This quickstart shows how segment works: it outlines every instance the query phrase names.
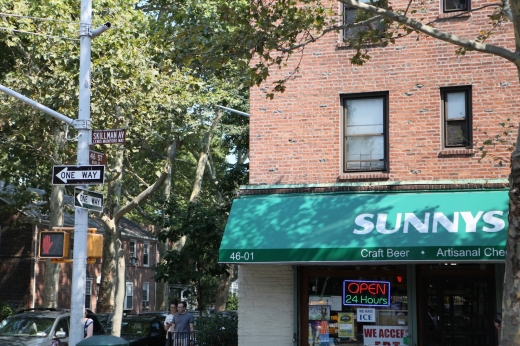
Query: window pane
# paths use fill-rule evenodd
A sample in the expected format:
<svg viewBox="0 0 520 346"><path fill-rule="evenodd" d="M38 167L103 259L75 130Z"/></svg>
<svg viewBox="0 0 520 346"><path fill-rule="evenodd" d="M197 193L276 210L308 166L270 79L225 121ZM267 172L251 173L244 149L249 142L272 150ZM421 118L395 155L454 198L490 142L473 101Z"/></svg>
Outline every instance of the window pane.
<svg viewBox="0 0 520 346"><path fill-rule="evenodd" d="M348 137L347 140L346 156L347 164L347 169L384 169L384 136L379 136Z"/></svg>
<svg viewBox="0 0 520 346"><path fill-rule="evenodd" d="M363 134L383 134L383 106L384 98L359 99L346 100L347 111L346 130L346 135Z"/></svg>
<svg viewBox="0 0 520 346"><path fill-rule="evenodd" d="M465 121L451 121L447 123L447 146L460 146L468 144L468 137L467 126Z"/></svg>
<svg viewBox="0 0 520 346"><path fill-rule="evenodd" d="M468 10L468 6L469 0L445 0L444 3L444 10L447 11L463 11Z"/></svg>
<svg viewBox="0 0 520 346"><path fill-rule="evenodd" d="M446 102L447 104L446 109L447 113L446 117L448 120L453 119L466 119L466 92L450 92L446 93Z"/></svg>

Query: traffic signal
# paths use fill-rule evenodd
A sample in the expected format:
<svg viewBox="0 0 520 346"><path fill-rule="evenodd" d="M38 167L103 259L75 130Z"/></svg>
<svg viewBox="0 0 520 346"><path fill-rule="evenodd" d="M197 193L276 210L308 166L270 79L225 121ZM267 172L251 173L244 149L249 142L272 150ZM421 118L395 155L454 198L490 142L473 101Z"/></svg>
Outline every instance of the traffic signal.
<svg viewBox="0 0 520 346"><path fill-rule="evenodd" d="M98 230L95 228L88 228L87 239L87 258L90 260L100 258L102 258L103 248L103 235L95 233Z"/></svg>
<svg viewBox="0 0 520 346"><path fill-rule="evenodd" d="M65 263L72 262L72 259L69 255L69 245L72 231L74 233L74 227L53 227L53 231L44 231L40 232L39 245L39 258L52 258L51 262L58 263ZM97 229L95 228L87 228L87 263L95 263L95 259L102 258L103 248L103 235L96 233Z"/></svg>
<svg viewBox="0 0 520 346"><path fill-rule="evenodd" d="M39 258L69 258L69 233L64 231L41 231L39 238Z"/></svg>

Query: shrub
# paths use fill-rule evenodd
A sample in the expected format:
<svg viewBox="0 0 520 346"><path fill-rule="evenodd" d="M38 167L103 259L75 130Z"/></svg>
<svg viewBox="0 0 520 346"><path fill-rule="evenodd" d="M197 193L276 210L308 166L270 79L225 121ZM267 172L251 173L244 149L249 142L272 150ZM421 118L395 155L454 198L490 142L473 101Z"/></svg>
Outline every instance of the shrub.
<svg viewBox="0 0 520 346"><path fill-rule="evenodd" d="M6 317L10 316L13 312L13 311L9 305L3 302L0 302L0 321L5 319Z"/></svg>
<svg viewBox="0 0 520 346"><path fill-rule="evenodd" d="M234 346L238 345L238 317L236 313L227 313L217 313L207 316L197 317L195 327L197 336L197 344L203 346L212 346L216 345L221 346Z"/></svg>

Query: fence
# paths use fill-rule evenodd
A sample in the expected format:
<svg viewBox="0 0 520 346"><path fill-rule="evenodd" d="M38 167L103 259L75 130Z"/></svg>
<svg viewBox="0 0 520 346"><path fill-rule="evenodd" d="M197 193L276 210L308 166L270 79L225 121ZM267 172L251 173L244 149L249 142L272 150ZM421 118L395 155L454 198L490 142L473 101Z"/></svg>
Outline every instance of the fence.
<svg viewBox="0 0 520 346"><path fill-rule="evenodd" d="M175 333L168 332L167 336L168 344L170 346L238 346L238 336L236 332L217 331L213 332L198 332L196 331L192 333L188 332L184 333L180 332L173 332Z"/></svg>

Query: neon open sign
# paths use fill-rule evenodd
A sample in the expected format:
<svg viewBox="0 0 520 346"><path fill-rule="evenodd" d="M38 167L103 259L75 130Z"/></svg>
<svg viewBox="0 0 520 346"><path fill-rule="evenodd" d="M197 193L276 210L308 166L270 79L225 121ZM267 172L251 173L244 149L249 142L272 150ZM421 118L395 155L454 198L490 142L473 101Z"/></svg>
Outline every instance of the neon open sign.
<svg viewBox="0 0 520 346"><path fill-rule="evenodd" d="M343 305L348 306L369 306L373 307L382 306L390 306L390 282L378 281L354 280L344 280L343 285Z"/></svg>

